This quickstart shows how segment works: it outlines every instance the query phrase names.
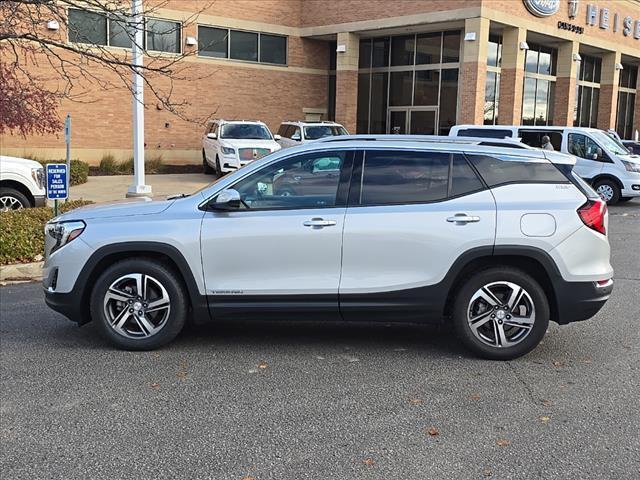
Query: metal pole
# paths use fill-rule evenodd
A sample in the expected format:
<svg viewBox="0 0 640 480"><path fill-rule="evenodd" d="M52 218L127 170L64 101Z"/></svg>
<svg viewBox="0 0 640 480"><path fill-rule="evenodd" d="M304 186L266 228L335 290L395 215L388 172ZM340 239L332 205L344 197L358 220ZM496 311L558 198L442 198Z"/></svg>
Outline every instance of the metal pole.
<svg viewBox="0 0 640 480"><path fill-rule="evenodd" d="M68 113L65 120L65 132L66 154L67 176L67 184L66 186L68 194L69 192L71 171L70 158L70 148L71 126L71 117ZM67 195L65 202L69 202L69 195ZM57 214L57 200L56 202L56 216Z"/></svg>
<svg viewBox="0 0 640 480"><path fill-rule="evenodd" d="M132 83L133 105L133 140L134 162L134 174L133 183L128 187L127 197L143 196L147 196L151 195L151 186L145 185L144 144L144 113L143 90L143 78L141 74L141 69L143 62L144 22L142 4L142 0L132 0L132 15L135 32L132 48L132 61L134 68Z"/></svg>

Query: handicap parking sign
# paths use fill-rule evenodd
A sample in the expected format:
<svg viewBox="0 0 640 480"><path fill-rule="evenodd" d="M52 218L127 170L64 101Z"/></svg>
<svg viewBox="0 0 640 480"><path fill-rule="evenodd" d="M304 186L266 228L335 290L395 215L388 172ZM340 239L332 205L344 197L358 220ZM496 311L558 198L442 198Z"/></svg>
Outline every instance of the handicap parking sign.
<svg viewBox="0 0 640 480"><path fill-rule="evenodd" d="M68 177L67 164L46 164L46 171L47 199L53 200L66 199L68 196L68 184L67 179Z"/></svg>

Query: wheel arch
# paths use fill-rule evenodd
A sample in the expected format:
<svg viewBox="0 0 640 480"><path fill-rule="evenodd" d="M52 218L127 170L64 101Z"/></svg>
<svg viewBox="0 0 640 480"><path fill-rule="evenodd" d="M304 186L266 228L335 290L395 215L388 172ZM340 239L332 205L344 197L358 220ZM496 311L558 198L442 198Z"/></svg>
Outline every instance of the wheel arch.
<svg viewBox="0 0 640 480"><path fill-rule="evenodd" d="M492 267L503 266L517 268L532 276L540 285L547 297L550 309L551 319L556 321L559 316L558 298L554 285L556 279L561 278L561 274L551 257L544 251L535 247L521 246L495 246L492 252L482 249L460 257L450 272L451 277L443 313L445 318L450 317L456 294L463 282L471 275L480 270Z"/></svg>
<svg viewBox="0 0 640 480"><path fill-rule="evenodd" d="M35 199L32 193L27 186L20 182L15 180L6 179L0 181L0 187L11 188L18 191L23 194L27 198L31 205L31 207L35 206Z"/></svg>
<svg viewBox="0 0 640 480"><path fill-rule="evenodd" d="M605 173L595 176L591 181L591 185L595 186L598 181L603 180L610 180L614 182L618 187L621 192L624 188L623 184L618 178L611 174Z"/></svg>
<svg viewBox="0 0 640 480"><path fill-rule="evenodd" d="M81 305L87 305L92 291L99 276L111 265L120 260L136 258L148 258L158 260L171 268L178 274L187 294L189 305L194 315L200 316L204 313L209 316L208 307L205 295L201 295L194 274L185 258L177 248L169 244L158 242L123 242L102 247L92 254L85 264L76 280L73 290L78 296ZM80 325L88 322L92 319L82 317Z"/></svg>

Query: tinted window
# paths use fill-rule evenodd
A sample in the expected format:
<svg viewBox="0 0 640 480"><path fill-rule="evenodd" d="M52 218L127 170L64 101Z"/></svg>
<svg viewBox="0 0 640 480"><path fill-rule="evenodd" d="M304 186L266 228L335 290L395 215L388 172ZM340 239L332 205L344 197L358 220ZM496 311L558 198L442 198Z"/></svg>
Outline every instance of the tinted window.
<svg viewBox="0 0 640 480"><path fill-rule="evenodd" d="M362 174L362 185L360 195L360 204L365 205L377 205L430 202L445 199L447 195L450 157L447 153L390 151L367 151L365 155Z"/></svg>
<svg viewBox="0 0 640 480"><path fill-rule="evenodd" d="M518 135L521 139L522 143L532 147L541 148L542 146L542 137L546 135L550 137L551 143L556 151L561 151L562 136L562 132L546 131L538 131L524 130L520 129Z"/></svg>
<svg viewBox="0 0 640 480"><path fill-rule="evenodd" d="M481 181L462 155L454 155L452 160L451 175L451 184L449 194L449 196L458 196L481 190L484 187Z"/></svg>
<svg viewBox="0 0 640 480"><path fill-rule="evenodd" d="M481 155L468 155L468 158L478 171L486 183L490 186L496 186L501 184L510 183L551 182L566 183L567 179L554 165L547 161L542 159L531 160L513 156L496 158L491 156Z"/></svg>
<svg viewBox="0 0 640 480"><path fill-rule="evenodd" d="M148 19L146 24L147 28L147 49L154 51L158 51L174 53L180 53L181 41L180 23L162 20L152 19Z"/></svg>
<svg viewBox="0 0 640 480"><path fill-rule="evenodd" d="M222 126L220 138L235 139L248 139L271 140L271 134L265 126L254 124L226 124Z"/></svg>
<svg viewBox="0 0 640 480"><path fill-rule="evenodd" d="M107 21L106 16L99 13L72 9L69 9L68 16L68 34L70 42L84 43L100 45L106 45L107 41L107 30L106 25Z"/></svg>
<svg viewBox="0 0 640 480"><path fill-rule="evenodd" d="M240 194L242 199L250 209L279 209L318 208L335 206L338 187L340 180L340 170L348 152L332 151L295 156L268 166L250 175L233 186Z"/></svg>
<svg viewBox="0 0 640 480"><path fill-rule="evenodd" d="M221 58L227 58L228 54L228 29L213 28L200 26L198 28L198 54L202 56L207 56Z"/></svg>
<svg viewBox="0 0 640 480"><path fill-rule="evenodd" d="M491 129L475 129L471 128L469 129L462 129L458 131L457 136L466 137L494 138L502 139L505 138L512 138L512 134L511 130Z"/></svg>
<svg viewBox="0 0 640 480"><path fill-rule="evenodd" d="M286 65L286 59L287 41L286 37L266 34L260 34L260 62L279 64Z"/></svg>
<svg viewBox="0 0 640 480"><path fill-rule="evenodd" d="M342 127L327 125L323 125L319 126L314 126L304 127L305 138L309 140L313 140L331 136L338 136L347 134L346 130Z"/></svg>
<svg viewBox="0 0 640 480"><path fill-rule="evenodd" d="M258 61L258 34L256 33L232 30L230 34L230 58L234 59L252 61Z"/></svg>

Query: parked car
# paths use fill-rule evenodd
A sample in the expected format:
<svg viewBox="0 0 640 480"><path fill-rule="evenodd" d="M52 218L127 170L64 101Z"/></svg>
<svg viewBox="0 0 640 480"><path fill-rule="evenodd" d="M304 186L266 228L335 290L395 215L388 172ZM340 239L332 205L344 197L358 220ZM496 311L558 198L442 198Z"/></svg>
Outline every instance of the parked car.
<svg viewBox="0 0 640 480"><path fill-rule="evenodd" d="M4 156L0 156L0 211L4 211L24 208L45 206L46 202L46 196L44 170L41 164L35 161L25 159L16 157Z"/></svg>
<svg viewBox="0 0 640 480"><path fill-rule="evenodd" d="M640 155L640 142L636 141L628 140L622 140L622 144L633 154L636 155Z"/></svg>
<svg viewBox="0 0 640 480"><path fill-rule="evenodd" d="M279 141L280 145L284 148L290 147L332 136L348 135L347 131L341 124L330 121L315 122L297 121L285 121L280 126L277 133L281 137Z"/></svg>
<svg viewBox="0 0 640 480"><path fill-rule="evenodd" d="M236 170L281 148L277 142L280 138L277 134L275 137L263 122L242 120L238 121L231 121L219 119L209 122L202 143L203 147L202 152L204 173L215 173L219 176Z"/></svg>
<svg viewBox="0 0 640 480"><path fill-rule="evenodd" d="M452 127L449 135L456 136L494 138L520 138L523 143L535 147L540 147L542 136L549 136L555 150L577 156L577 161L574 170L584 179L589 182L608 204L613 204L640 196L640 156L631 153L618 141L606 132L597 129L576 127L518 126L488 126L461 125Z"/></svg>
<svg viewBox="0 0 640 480"><path fill-rule="evenodd" d="M162 200L86 207L63 214L47 224L43 287L47 304L80 324L93 320L107 339L120 348L139 350L156 348L172 340L182 329L189 315L197 323L226 319L324 320L451 323L465 346L484 358L513 359L530 351L542 340L550 320L563 324L588 319L600 311L613 289L606 203L571 170L576 158L556 152L511 148L512 141L482 145L483 141L439 141L403 140L391 135L375 139L356 136L311 143L275 153L231 174L191 196ZM315 170L340 173L322 178L320 186L282 194L279 187Z"/></svg>

